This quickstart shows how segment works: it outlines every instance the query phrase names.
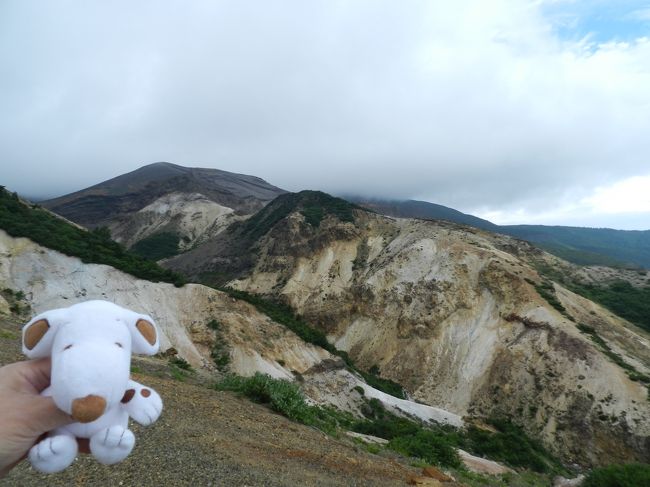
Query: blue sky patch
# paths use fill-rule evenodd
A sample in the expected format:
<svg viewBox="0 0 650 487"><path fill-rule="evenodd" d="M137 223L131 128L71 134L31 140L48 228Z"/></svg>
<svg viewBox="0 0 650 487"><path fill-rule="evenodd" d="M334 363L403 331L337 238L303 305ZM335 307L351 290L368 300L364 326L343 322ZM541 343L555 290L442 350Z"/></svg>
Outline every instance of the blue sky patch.
<svg viewBox="0 0 650 487"><path fill-rule="evenodd" d="M561 0L550 2L543 2L542 11L551 22L559 35L562 39L576 41L588 37L592 42L602 43L610 41L631 41L638 38L650 36L650 0L590 0Z"/></svg>

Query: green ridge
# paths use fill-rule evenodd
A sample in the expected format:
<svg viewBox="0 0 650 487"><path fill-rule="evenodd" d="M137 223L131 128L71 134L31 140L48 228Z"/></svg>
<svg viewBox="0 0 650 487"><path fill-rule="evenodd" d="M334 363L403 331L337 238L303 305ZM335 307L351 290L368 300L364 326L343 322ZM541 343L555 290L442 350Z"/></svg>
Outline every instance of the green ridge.
<svg viewBox="0 0 650 487"><path fill-rule="evenodd" d="M176 273L162 268L155 263L125 250L121 245L111 239L109 229L101 228L88 231L72 225L36 205L29 205L20 200L16 194L8 192L4 187L0 186L0 227L14 237L26 237L38 244L74 257L79 257L83 262L108 265L139 278L155 282L169 282L179 287L185 283L184 277Z"/></svg>

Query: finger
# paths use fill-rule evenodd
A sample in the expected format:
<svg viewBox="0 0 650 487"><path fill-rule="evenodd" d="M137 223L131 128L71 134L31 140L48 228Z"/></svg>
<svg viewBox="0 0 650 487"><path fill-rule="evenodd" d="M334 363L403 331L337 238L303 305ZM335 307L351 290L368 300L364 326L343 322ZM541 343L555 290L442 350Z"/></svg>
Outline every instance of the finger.
<svg viewBox="0 0 650 487"><path fill-rule="evenodd" d="M29 406L30 412L30 417L34 418L33 422L30 426L34 434L38 435L44 433L73 422L71 416L58 408L51 397L34 396Z"/></svg>
<svg viewBox="0 0 650 487"><path fill-rule="evenodd" d="M50 357L36 360L25 361L12 364L6 367L8 374L8 378L12 387L16 390L21 391L38 393L50 385L51 362Z"/></svg>

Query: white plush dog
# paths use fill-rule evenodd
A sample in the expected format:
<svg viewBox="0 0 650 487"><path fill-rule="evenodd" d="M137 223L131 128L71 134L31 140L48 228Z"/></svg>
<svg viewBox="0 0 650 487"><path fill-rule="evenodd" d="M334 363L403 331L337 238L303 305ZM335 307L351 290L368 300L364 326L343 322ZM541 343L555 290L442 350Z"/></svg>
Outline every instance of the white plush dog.
<svg viewBox="0 0 650 487"><path fill-rule="evenodd" d="M29 459L34 468L45 473L60 472L72 463L78 452L77 438L89 438L90 453L102 464L119 463L130 454L136 439L128 427L129 416L142 425L148 425L157 420L162 410L162 400L155 391L129 379L131 352L152 355L159 350L158 334L154 322L149 316L138 314L106 301L88 301L65 308L47 311L33 318L23 329L23 353L30 358L52 357L51 385L41 393L51 397L60 409L70 414L77 422L55 430L30 450Z"/></svg>

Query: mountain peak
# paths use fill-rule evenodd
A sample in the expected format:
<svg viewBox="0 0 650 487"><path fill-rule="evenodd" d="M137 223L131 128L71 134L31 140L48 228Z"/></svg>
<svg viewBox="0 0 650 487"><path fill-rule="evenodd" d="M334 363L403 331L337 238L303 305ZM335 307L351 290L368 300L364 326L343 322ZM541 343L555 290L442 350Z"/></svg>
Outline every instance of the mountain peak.
<svg viewBox="0 0 650 487"><path fill-rule="evenodd" d="M42 205L77 223L91 227L108 224L117 217L136 212L161 197L173 193L200 194L220 205L231 208L240 214L251 214L285 191L272 185L260 178L211 168L190 168L167 162L155 162L76 192L43 202Z"/></svg>

